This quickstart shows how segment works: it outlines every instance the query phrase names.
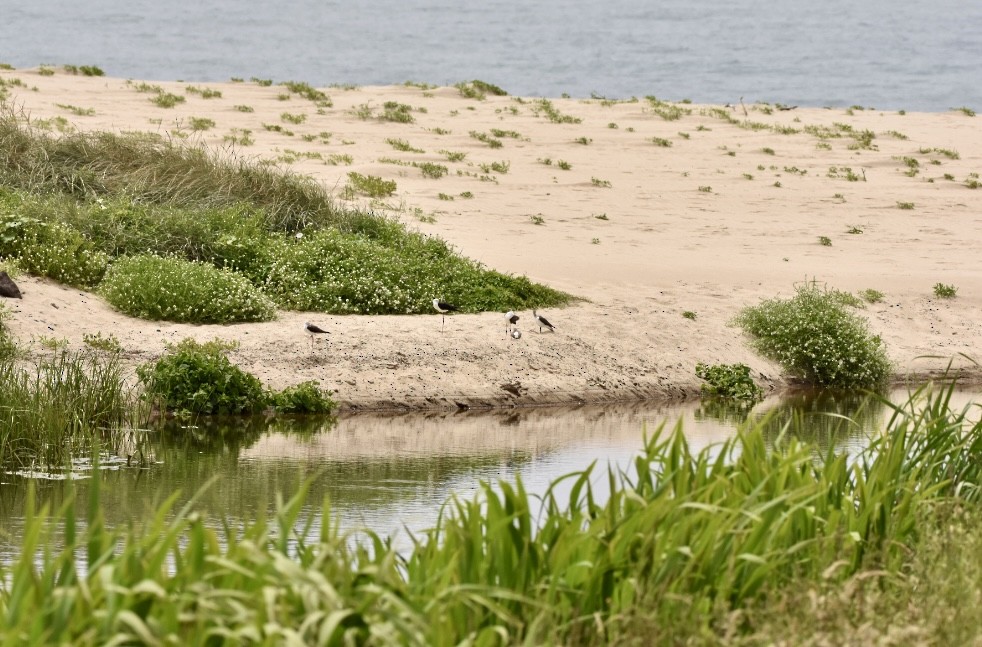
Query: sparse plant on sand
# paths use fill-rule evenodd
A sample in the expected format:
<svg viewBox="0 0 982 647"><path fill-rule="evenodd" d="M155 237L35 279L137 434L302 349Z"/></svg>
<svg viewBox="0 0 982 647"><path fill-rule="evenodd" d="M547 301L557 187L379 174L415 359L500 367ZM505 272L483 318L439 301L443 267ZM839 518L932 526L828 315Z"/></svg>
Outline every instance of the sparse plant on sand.
<svg viewBox="0 0 982 647"><path fill-rule="evenodd" d="M819 236L818 238L820 245L825 246L832 246L832 241L830 237L826 236Z"/></svg>
<svg viewBox="0 0 982 647"><path fill-rule="evenodd" d="M915 204L912 202L905 202L897 201L897 207L902 210L912 210L915 208Z"/></svg>
<svg viewBox="0 0 982 647"><path fill-rule="evenodd" d="M403 152L425 153L424 149L415 148L406 140L395 138L387 138L385 141L396 150Z"/></svg>
<svg viewBox="0 0 982 647"><path fill-rule="evenodd" d="M191 117L189 120L189 126L194 131L206 131L216 126L216 122L214 120L206 117Z"/></svg>
<svg viewBox="0 0 982 647"><path fill-rule="evenodd" d="M933 289L934 295L938 298L955 298L958 288L951 284L944 284L939 282L935 284Z"/></svg>
<svg viewBox="0 0 982 647"><path fill-rule="evenodd" d="M859 294L862 299L869 303L877 303L882 302L885 296L883 292L870 288L861 291Z"/></svg>
<svg viewBox="0 0 982 647"><path fill-rule="evenodd" d="M384 197L388 197L395 193L397 186L395 180L385 180L379 176L365 175L353 171L348 173L349 182L348 186L352 188L356 193L362 194L373 198Z"/></svg>

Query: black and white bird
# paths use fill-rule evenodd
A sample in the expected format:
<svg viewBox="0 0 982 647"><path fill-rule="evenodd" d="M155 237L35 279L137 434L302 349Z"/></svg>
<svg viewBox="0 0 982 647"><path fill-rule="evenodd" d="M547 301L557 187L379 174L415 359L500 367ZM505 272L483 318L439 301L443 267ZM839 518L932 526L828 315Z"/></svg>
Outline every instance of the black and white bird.
<svg viewBox="0 0 982 647"><path fill-rule="evenodd" d="M509 331L509 326L515 326L520 318L515 312L511 310L503 314L506 321L506 336Z"/></svg>
<svg viewBox="0 0 982 647"><path fill-rule="evenodd" d="M328 334L328 331L323 329L316 325L308 322L305 322L303 326L304 331L310 336L311 341L311 345L312 351L314 346L314 340L317 335Z"/></svg>
<svg viewBox="0 0 982 647"><path fill-rule="evenodd" d="M435 309L443 315L442 320L441 329L445 324L445 314L449 312L457 311L460 309L455 305L451 304L435 298L432 302Z"/></svg>
<svg viewBox="0 0 982 647"><path fill-rule="evenodd" d="M546 318L541 315L537 314L536 310L533 309L533 316L539 326L539 332L541 333L543 327L548 328L551 332L555 332L555 326L549 322Z"/></svg>

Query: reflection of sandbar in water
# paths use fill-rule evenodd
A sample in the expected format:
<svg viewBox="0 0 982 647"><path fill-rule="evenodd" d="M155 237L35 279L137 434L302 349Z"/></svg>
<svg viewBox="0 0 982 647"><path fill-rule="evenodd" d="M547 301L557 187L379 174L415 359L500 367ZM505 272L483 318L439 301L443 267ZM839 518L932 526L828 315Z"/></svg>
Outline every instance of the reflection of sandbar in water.
<svg viewBox="0 0 982 647"><path fill-rule="evenodd" d="M413 456L523 454L537 456L575 445L604 446L641 450L645 434L652 435L662 423L669 432L680 420L691 444L696 447L724 441L734 434L732 425L709 419L696 420L699 401L668 404L637 404L586 406L571 408L541 408L392 415L360 414L342 417L334 429L311 437L267 434L240 454L246 460L290 459L347 460Z"/></svg>

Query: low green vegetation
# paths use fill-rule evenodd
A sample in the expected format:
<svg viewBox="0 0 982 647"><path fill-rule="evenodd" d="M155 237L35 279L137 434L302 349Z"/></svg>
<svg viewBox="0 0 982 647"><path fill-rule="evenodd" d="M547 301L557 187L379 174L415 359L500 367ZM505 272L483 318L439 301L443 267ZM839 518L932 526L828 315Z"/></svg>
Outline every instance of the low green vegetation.
<svg viewBox="0 0 982 647"><path fill-rule="evenodd" d="M99 478L90 481L87 503L70 496L53 509L28 496L16 557L0 562L0 632L22 644L209 644L226 641L265 644L416 644L437 645L782 644L789 636L807 637L817 644L888 643L900 633L940 644L977 643L982 524L982 424L948 406L951 391L914 395L860 454L849 456L773 431L763 421L723 443L695 451L679 428L673 434L656 430L629 467L597 475L595 467L559 479L540 497L529 495L521 481L482 484L475 495L448 500L435 527L414 537L408 551L369 531L351 535L338 531L329 502L309 515L300 512L308 489L303 485L268 518L211 520L192 503L175 510L173 497L143 521L111 527L102 515Z"/></svg>
<svg viewBox="0 0 982 647"><path fill-rule="evenodd" d="M944 284L939 282L934 285L933 291L935 296L939 298L954 298L957 293L957 287L951 284Z"/></svg>
<svg viewBox="0 0 982 647"><path fill-rule="evenodd" d="M269 394L257 378L231 363L226 353L235 345L217 340L201 344L189 338L177 344L169 346L167 354L155 361L137 367L137 374L145 389L144 395L162 410L179 411L204 414L235 414L261 412L269 404Z"/></svg>
<svg viewBox="0 0 982 647"><path fill-rule="evenodd" d="M273 307L344 313L429 313L433 294L454 301L466 312L563 305L573 297L522 278L495 272L457 254L445 241L409 231L396 221L344 205L311 179L238 158L220 156L200 147L186 145L151 134L69 133L57 137L32 128L5 106L0 106L0 260L11 259L24 271L83 288L102 290L118 309L140 316L198 323L269 319ZM397 190L393 180L351 172L344 193L385 199ZM429 163L419 169L429 178L446 175L447 166ZM350 156L331 157L329 163L352 163Z"/></svg>
<svg viewBox="0 0 982 647"><path fill-rule="evenodd" d="M277 393L269 391L256 377L233 364L226 354L237 347L235 343L218 340L202 343L189 338L168 347L168 352L160 358L137 367L137 375L144 388L144 397L160 410L185 414L237 414L258 413L270 408L283 413L330 413L337 405L314 381L303 382Z"/></svg>
<svg viewBox="0 0 982 647"><path fill-rule="evenodd" d="M474 80L469 82L463 82L455 84L455 86L463 97L472 99L483 100L489 95L496 96L507 96L508 94L505 90L493 84L478 80Z"/></svg>
<svg viewBox="0 0 982 647"><path fill-rule="evenodd" d="M702 395L713 397L730 398L739 400L756 401L763 397L763 389L755 382L750 374L750 368L744 364L718 364L708 365L704 363L698 363L695 370L697 377L705 381L701 386Z"/></svg>
<svg viewBox="0 0 982 647"><path fill-rule="evenodd" d="M882 302L885 296L881 291L870 288L871 289L866 289L860 292L859 295L862 299L869 303L877 303Z"/></svg>
<svg viewBox="0 0 982 647"><path fill-rule="evenodd" d="M797 287L793 298L767 300L756 306L746 307L734 320L750 337L755 349L777 362L793 375L813 385L842 388L876 388L889 377L890 364L880 338L869 333L866 321L846 309L860 302L855 296L840 291L821 288L812 282Z"/></svg>
<svg viewBox="0 0 982 647"><path fill-rule="evenodd" d="M98 288L100 292L117 310L131 316L145 319L195 323L222 323L272 320L275 316L274 302L243 275L226 268L220 269L209 263L178 258L147 255L136 255L116 259Z"/></svg>

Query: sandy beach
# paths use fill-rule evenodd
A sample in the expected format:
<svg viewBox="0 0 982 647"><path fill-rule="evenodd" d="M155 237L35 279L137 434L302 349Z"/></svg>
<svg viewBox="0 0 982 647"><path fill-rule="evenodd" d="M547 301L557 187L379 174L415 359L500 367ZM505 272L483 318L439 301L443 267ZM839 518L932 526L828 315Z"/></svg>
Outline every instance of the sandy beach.
<svg viewBox="0 0 982 647"><path fill-rule="evenodd" d="M70 347L81 348L84 334L115 334L131 367L160 356L169 341L222 338L240 342L231 359L274 388L314 379L334 391L346 410L505 406L691 397L700 389L695 363L746 363L767 391L789 386L779 366L759 356L730 322L742 308L768 298L791 296L804 280L851 292L874 288L886 296L859 312L883 339L899 380L936 376L952 361L967 380L980 381L982 354L982 192L974 188L982 171L982 129L978 118L961 112L903 113L844 107L779 109L762 103L718 106L570 98L464 97L457 88L409 86L322 88L332 104L320 106L276 83L197 83L74 76L57 69L53 76L30 69L0 71L8 86L8 104L54 130L145 131L182 139L312 176L343 199L349 171L396 181L397 191L387 200L356 203L450 242L462 253L500 271L522 275L583 298L570 307L545 312L557 330L540 332L529 312L520 312L521 339L507 338L502 313L472 315L430 316L337 316L282 311L273 322L227 326L199 326L135 320L116 312L98 296L21 274L22 300L6 300L11 331L34 353L44 353L41 339L66 339ZM375 119L387 101L411 106L412 124ZM187 99L170 109L156 106L140 84L154 85ZM313 351L301 327L306 320L332 331ZM441 178L425 177L417 164L444 164L449 172ZM939 300L932 289L938 283L957 286L957 297ZM674 107L683 112L672 121L658 114ZM410 150L398 150L391 141L408 142ZM518 384L517 395L501 387Z"/></svg>

